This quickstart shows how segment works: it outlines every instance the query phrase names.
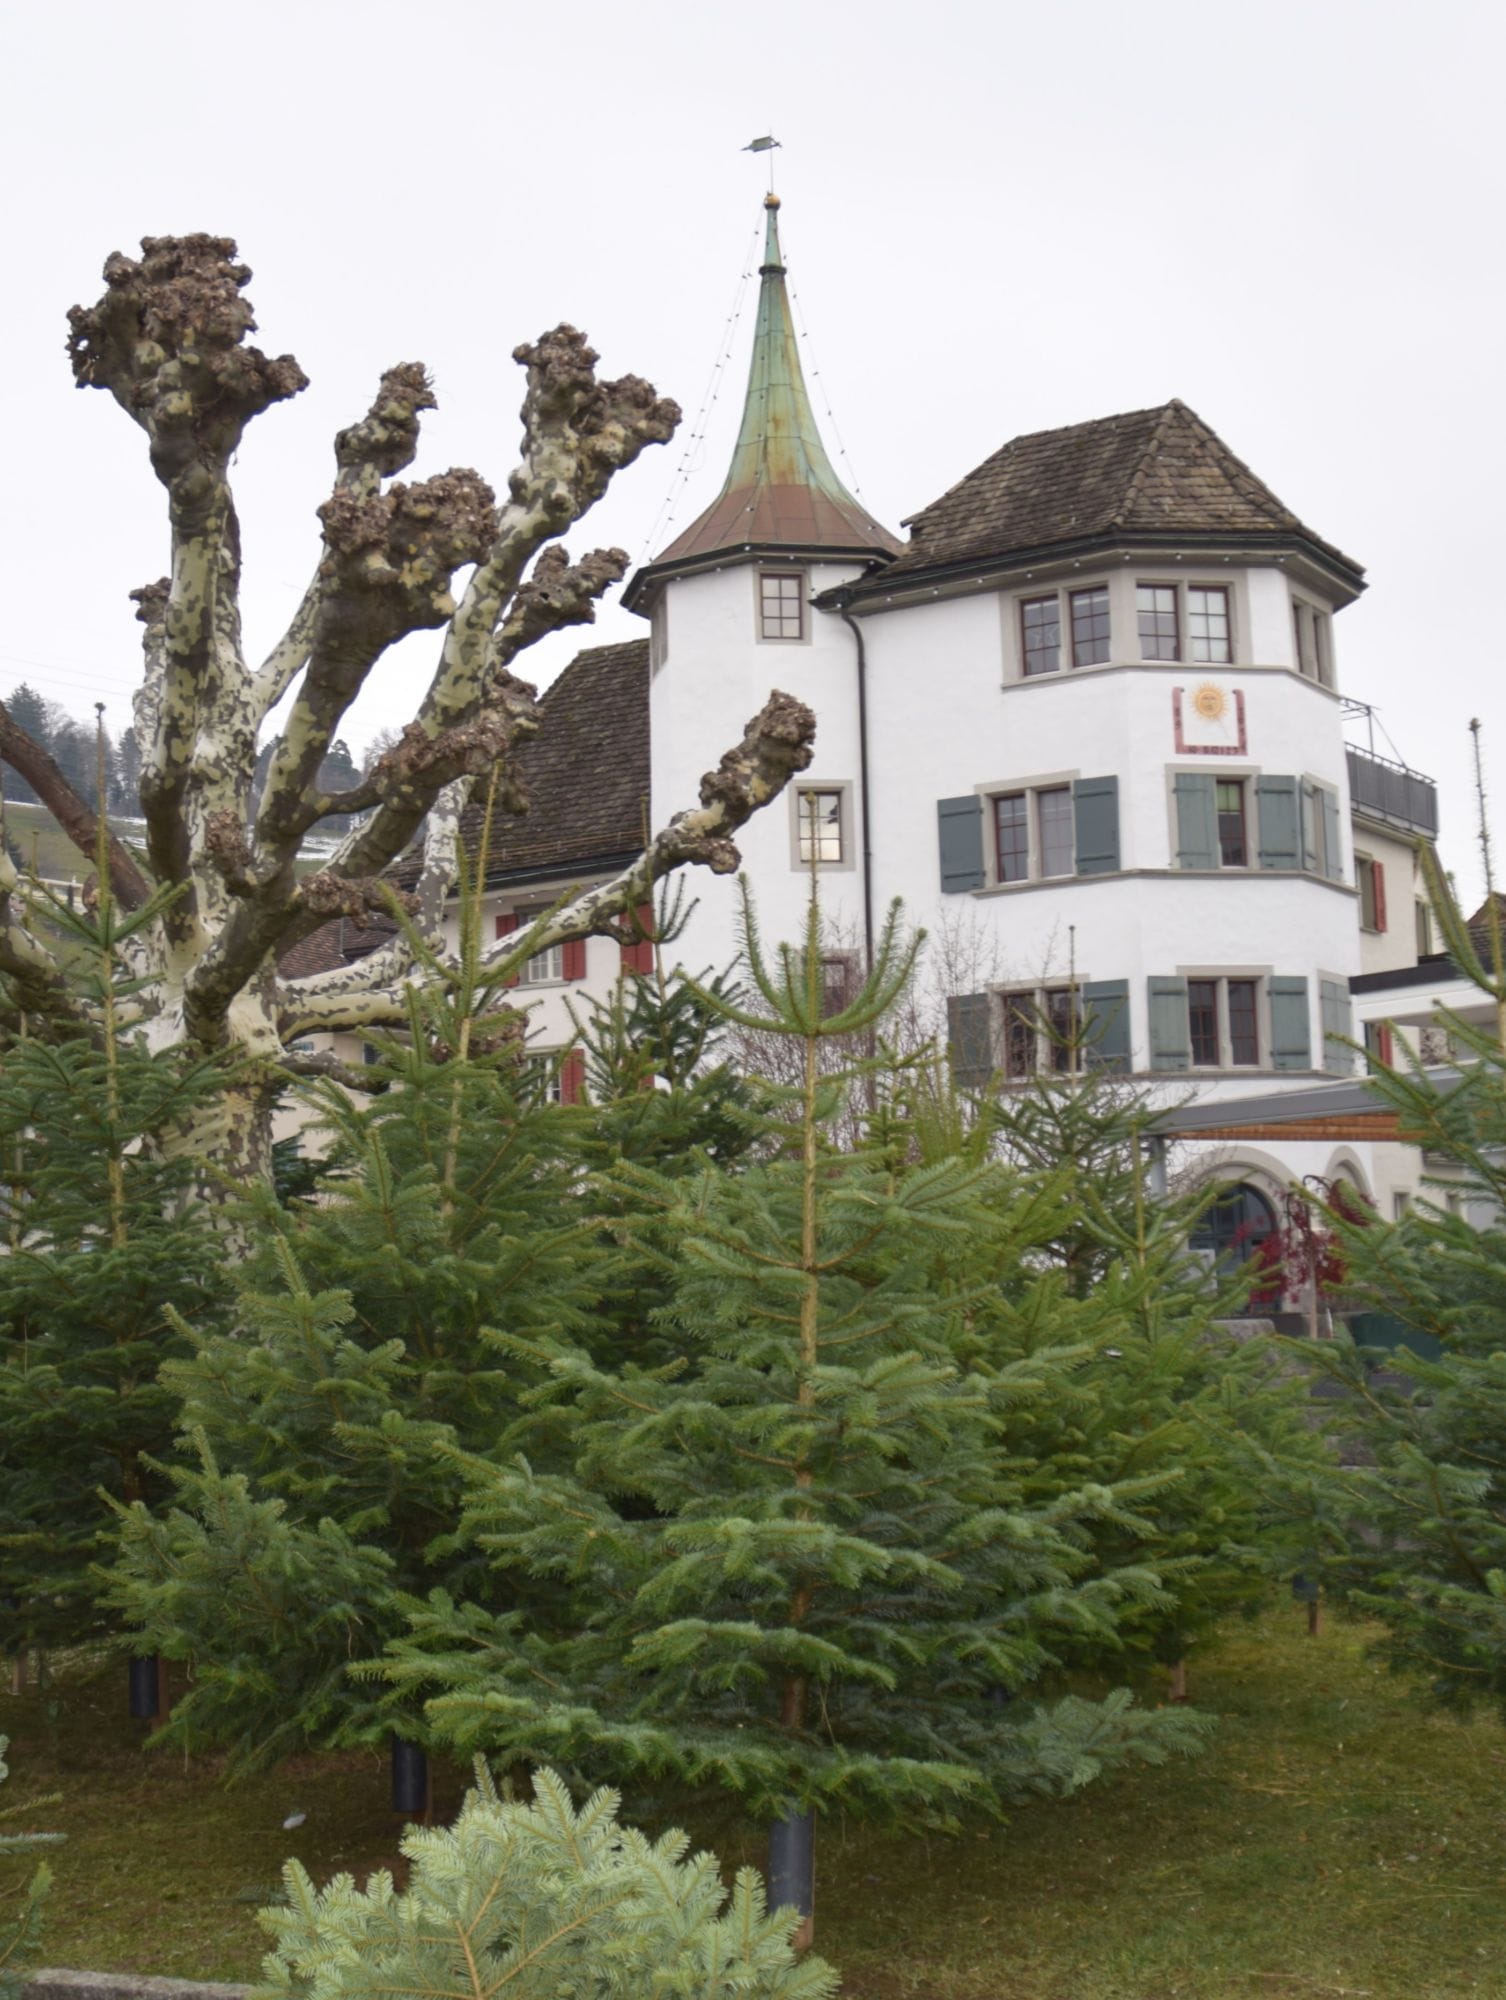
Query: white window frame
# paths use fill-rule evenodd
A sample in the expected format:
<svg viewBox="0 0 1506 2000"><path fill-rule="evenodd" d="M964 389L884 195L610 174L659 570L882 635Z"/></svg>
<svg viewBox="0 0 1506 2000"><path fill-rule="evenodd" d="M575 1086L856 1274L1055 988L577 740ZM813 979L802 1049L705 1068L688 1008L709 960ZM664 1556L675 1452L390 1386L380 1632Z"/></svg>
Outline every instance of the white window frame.
<svg viewBox="0 0 1506 2000"><path fill-rule="evenodd" d="M845 780L804 780L789 787L788 821L790 848L790 864L793 869L809 873L813 865L820 874L851 871L856 867L852 782ZM837 794L839 799L839 831L841 858L834 861L812 861L802 858L800 799L808 794Z"/></svg>
<svg viewBox="0 0 1506 2000"><path fill-rule="evenodd" d="M519 969L518 980L520 984L532 986L564 984L563 961L563 943L550 946L530 956ZM520 912L519 928L524 930L533 919L532 915L525 920Z"/></svg>
<svg viewBox="0 0 1506 2000"><path fill-rule="evenodd" d="M1331 614L1319 604L1294 592L1291 598L1293 617L1293 666L1300 676L1330 690L1335 688L1332 642Z"/></svg>
<svg viewBox="0 0 1506 2000"><path fill-rule="evenodd" d="M1075 576L1058 584L1045 583L1012 589L1005 597L1005 615L1009 624L1007 646L1011 664L1010 680L1029 683L1048 682L1066 675L1089 673L1114 664L1114 641L1118 623L1112 579L1108 573L1101 575ZM1071 601L1075 595L1100 591L1108 597L1110 626L1108 659L1076 665L1073 656ZM1055 598L1060 639L1058 667L1034 675L1025 672L1024 607L1030 603Z"/></svg>
<svg viewBox="0 0 1506 2000"><path fill-rule="evenodd" d="M775 564L763 564L754 568L754 630L758 642L779 645L809 644L811 636L808 572L802 568L792 568ZM799 615L799 632L794 634L765 631L764 583L765 579L794 579L797 584L796 599Z"/></svg>
<svg viewBox="0 0 1506 2000"><path fill-rule="evenodd" d="M563 1066L560 1058L564 1052L560 1050L531 1050L523 1057L523 1068L531 1079L547 1083L543 1093L544 1100L553 1104L563 1104Z"/></svg>
<svg viewBox="0 0 1506 2000"><path fill-rule="evenodd" d="M1133 641L1135 662L1146 667L1168 665L1209 672L1233 668L1241 663L1241 620L1236 579L1232 576L1135 574L1129 607L1134 618ZM1141 651L1138 596L1142 587L1174 591L1178 654L1173 658L1147 658ZM1189 594L1194 591L1217 591L1223 594L1227 610L1229 658L1221 661L1194 660L1192 656L1191 613Z"/></svg>

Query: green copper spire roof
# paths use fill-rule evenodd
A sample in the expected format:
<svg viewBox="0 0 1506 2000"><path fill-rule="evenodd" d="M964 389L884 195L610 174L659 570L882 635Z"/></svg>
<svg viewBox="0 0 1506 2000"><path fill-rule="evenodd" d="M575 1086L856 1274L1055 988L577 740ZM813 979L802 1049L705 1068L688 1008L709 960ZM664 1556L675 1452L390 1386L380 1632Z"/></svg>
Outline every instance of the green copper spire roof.
<svg viewBox="0 0 1506 2000"><path fill-rule="evenodd" d="M719 553L787 549L792 553L840 553L864 557L897 552L902 544L868 514L840 482L822 443L803 377L786 285L778 231L779 199L772 193L765 198L767 224L759 303L742 424L724 487L712 505L649 566L685 562Z"/></svg>

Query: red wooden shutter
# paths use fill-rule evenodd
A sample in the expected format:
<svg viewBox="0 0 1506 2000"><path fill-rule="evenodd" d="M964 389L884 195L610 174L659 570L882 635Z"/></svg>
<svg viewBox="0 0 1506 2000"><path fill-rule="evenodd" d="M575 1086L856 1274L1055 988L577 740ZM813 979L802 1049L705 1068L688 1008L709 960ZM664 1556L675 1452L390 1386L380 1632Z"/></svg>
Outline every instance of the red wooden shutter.
<svg viewBox="0 0 1506 2000"><path fill-rule="evenodd" d="M495 920L496 928L496 936L498 940L511 936L517 931L519 919L516 913L498 913ZM505 983L509 988L519 984L519 974L515 972Z"/></svg>
<svg viewBox="0 0 1506 2000"><path fill-rule="evenodd" d="M1387 928L1387 918L1385 888L1385 873L1383 865L1373 861L1372 866L1375 927L1378 932L1385 932Z"/></svg>
<svg viewBox="0 0 1506 2000"><path fill-rule="evenodd" d="M578 1048L573 1048L565 1055L560 1074L561 1104L574 1105L582 1101L585 1078L585 1060L583 1052Z"/></svg>
<svg viewBox="0 0 1506 2000"><path fill-rule="evenodd" d="M1377 1053L1382 1063L1388 1066L1394 1066L1394 1047L1392 1030L1389 1023L1383 1023L1379 1025L1377 1037Z"/></svg>
<svg viewBox="0 0 1506 2000"><path fill-rule="evenodd" d="M564 942L562 949L562 977L567 982L583 980L586 975L586 942L583 938Z"/></svg>
<svg viewBox="0 0 1506 2000"><path fill-rule="evenodd" d="M621 970L625 973L650 974L654 967L654 943L651 936L623 943L621 947ZM635 915L637 928L651 932L654 918L653 903L645 903L637 908Z"/></svg>

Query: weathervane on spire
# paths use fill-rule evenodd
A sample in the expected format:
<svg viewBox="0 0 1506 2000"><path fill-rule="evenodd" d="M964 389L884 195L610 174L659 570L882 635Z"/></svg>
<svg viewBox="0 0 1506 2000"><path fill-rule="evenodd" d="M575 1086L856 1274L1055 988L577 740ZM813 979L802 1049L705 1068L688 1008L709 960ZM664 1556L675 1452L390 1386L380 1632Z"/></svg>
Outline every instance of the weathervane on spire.
<svg viewBox="0 0 1506 2000"><path fill-rule="evenodd" d="M755 139L741 150L753 153L769 153L769 189L771 196L774 191L774 164L771 152L780 148L781 142L771 135L765 135Z"/></svg>

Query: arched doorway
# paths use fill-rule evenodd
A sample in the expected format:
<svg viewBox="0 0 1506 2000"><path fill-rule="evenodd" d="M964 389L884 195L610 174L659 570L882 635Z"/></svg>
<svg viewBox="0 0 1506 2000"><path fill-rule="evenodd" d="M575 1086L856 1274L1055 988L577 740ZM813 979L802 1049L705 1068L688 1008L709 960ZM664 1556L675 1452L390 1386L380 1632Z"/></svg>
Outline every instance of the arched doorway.
<svg viewBox="0 0 1506 2000"><path fill-rule="evenodd" d="M1258 1189L1246 1181L1225 1185L1204 1211L1189 1239L1192 1248L1202 1253L1220 1270L1228 1273L1254 1261L1270 1270L1270 1279L1258 1282L1249 1299L1250 1308L1266 1309L1280 1304L1282 1288L1279 1270L1280 1235L1273 1205Z"/></svg>

